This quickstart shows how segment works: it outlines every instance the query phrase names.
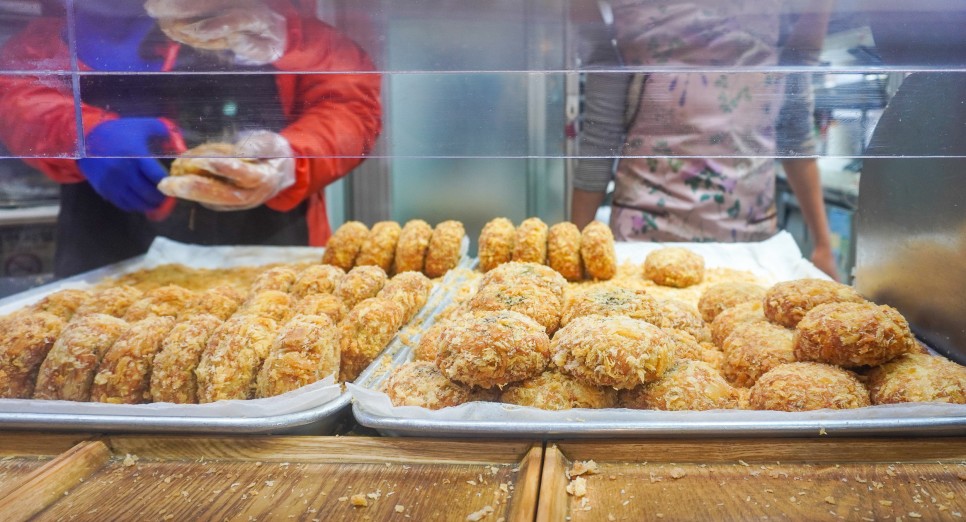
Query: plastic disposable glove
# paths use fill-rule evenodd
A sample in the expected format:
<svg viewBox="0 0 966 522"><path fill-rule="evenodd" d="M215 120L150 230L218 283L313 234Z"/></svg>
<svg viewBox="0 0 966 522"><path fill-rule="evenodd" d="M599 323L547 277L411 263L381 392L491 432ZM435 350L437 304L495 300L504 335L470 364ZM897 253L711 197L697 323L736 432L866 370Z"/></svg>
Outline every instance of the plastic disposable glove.
<svg viewBox="0 0 966 522"><path fill-rule="evenodd" d="M279 134L268 131L252 131L242 135L230 153L239 157L196 157L200 155L211 155L212 146L203 146L188 152L176 161L172 168L172 174L186 173L167 177L157 187L166 195L199 202L208 208L227 211L249 209L260 205L295 183L295 167L294 154L287 140Z"/></svg>
<svg viewBox="0 0 966 522"><path fill-rule="evenodd" d="M147 57L141 55L141 44L155 26L155 22L142 13L140 17L133 15L105 14L84 8L81 2L76 10L76 51L79 59L94 70L121 71L160 71L164 62L163 56Z"/></svg>
<svg viewBox="0 0 966 522"><path fill-rule="evenodd" d="M164 197L157 188L157 184L167 176L167 172L158 160L150 158L152 140L169 141L172 132L163 120L155 118L122 118L98 124L86 137L88 155L97 156L133 156L129 157L107 157L85 158L77 160L78 167L98 194L122 210L130 212L145 212L159 207L164 201Z"/></svg>

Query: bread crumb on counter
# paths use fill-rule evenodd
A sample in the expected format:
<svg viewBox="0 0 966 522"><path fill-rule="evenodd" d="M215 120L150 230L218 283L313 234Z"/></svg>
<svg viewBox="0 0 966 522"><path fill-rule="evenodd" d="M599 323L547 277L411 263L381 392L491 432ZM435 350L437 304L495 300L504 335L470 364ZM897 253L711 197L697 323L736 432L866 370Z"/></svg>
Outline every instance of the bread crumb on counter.
<svg viewBox="0 0 966 522"><path fill-rule="evenodd" d="M586 484L586 479L578 476L573 479L566 487L566 492L571 495L577 497L581 497L585 495L587 491Z"/></svg>
<svg viewBox="0 0 966 522"><path fill-rule="evenodd" d="M369 503L365 495L363 494L355 494L350 497L350 502L352 506L359 507L368 507Z"/></svg>
<svg viewBox="0 0 966 522"><path fill-rule="evenodd" d="M477 511L466 516L466 520L470 522L478 522L483 519L487 517L494 512L494 508L488 505Z"/></svg>
<svg viewBox="0 0 966 522"><path fill-rule="evenodd" d="M567 473L567 477L570 478L586 474L590 475L599 473L599 468L597 463L593 460L589 460L585 461L575 461L572 467Z"/></svg>

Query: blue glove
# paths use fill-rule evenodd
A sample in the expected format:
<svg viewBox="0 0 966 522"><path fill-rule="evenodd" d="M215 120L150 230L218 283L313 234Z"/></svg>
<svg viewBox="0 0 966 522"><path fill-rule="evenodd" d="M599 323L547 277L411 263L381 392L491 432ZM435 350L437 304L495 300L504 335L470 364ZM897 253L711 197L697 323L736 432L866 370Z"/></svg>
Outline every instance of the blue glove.
<svg viewBox="0 0 966 522"><path fill-rule="evenodd" d="M147 36L156 26L156 21L148 16L142 8L140 16L120 11L113 13L105 13L86 7L84 2L77 2L75 15L76 23L76 42L78 58L85 64L95 70L104 71L160 71L164 63L163 57L147 58L141 56L141 46Z"/></svg>
<svg viewBox="0 0 966 522"><path fill-rule="evenodd" d="M142 212L154 209L161 205L165 197L157 190L157 184L167 176L167 171L158 160L151 158L150 142L154 139L165 140L170 138L170 131L162 120L155 118L122 118L98 124L87 136L87 153L94 156L132 156L128 157L104 157L79 159L77 163L80 169L96 192L102 197L122 210L130 212Z"/></svg>

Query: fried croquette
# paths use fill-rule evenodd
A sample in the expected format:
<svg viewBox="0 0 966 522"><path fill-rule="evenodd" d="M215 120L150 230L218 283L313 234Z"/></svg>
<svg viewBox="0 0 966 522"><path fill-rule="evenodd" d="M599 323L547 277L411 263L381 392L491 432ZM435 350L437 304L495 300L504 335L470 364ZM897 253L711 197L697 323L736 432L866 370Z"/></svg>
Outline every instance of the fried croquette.
<svg viewBox="0 0 966 522"><path fill-rule="evenodd" d="M395 256L396 247L400 237L401 231L399 224L393 221L384 221L374 224L366 238L363 242L355 262L355 266L380 266L386 273L390 273Z"/></svg>
<svg viewBox="0 0 966 522"><path fill-rule="evenodd" d="M207 403L223 400L239 400L254 398L256 376L269 352L278 329L276 321L268 317L257 315L236 315L224 323L211 337L203 353L196 370L198 403Z"/></svg>
<svg viewBox="0 0 966 522"><path fill-rule="evenodd" d="M340 281L344 278L346 272L337 266L331 265L320 264L307 267L298 273L296 280L288 291L295 297L301 299L309 295L320 294L332 294Z"/></svg>
<svg viewBox="0 0 966 522"><path fill-rule="evenodd" d="M697 341L693 335L683 330L668 328L663 329L672 340L675 351L675 355L677 359L687 359L705 362L719 371L723 362L724 354L717 350L708 348Z"/></svg>
<svg viewBox="0 0 966 522"><path fill-rule="evenodd" d="M703 280L705 268L704 257L683 247L663 247L648 253L644 263L644 276L659 285L680 288L684 288L698 284Z"/></svg>
<svg viewBox="0 0 966 522"><path fill-rule="evenodd" d="M504 403L526 406L547 410L565 410L575 408L590 408L597 409L614 407L617 403L617 394L615 389L591 385L564 374L552 371L546 371L538 376L507 386L500 395L500 401Z"/></svg>
<svg viewBox="0 0 966 522"><path fill-rule="evenodd" d="M185 307L179 312L178 319L183 320L198 315L212 315L224 321L237 311L244 298L239 291L230 286L219 286L195 294L185 303Z"/></svg>
<svg viewBox="0 0 966 522"><path fill-rule="evenodd" d="M293 315L301 314L306 315L323 315L329 317L333 322L337 323L348 314L349 309L339 298L331 294L313 294L300 299L295 305L293 311Z"/></svg>
<svg viewBox="0 0 966 522"><path fill-rule="evenodd" d="M711 340L719 349L723 344L725 339L739 324L767 321L762 311L762 302L749 302L737 305L722 312L716 316L714 320L711 324Z"/></svg>
<svg viewBox="0 0 966 522"><path fill-rule="evenodd" d="M711 340L711 332L709 327L701 318L698 311L692 305L676 299L657 299L657 318L649 321L663 328L683 330L691 334L699 342L706 342Z"/></svg>
<svg viewBox="0 0 966 522"><path fill-rule="evenodd" d="M942 357L911 353L902 355L891 361L870 370L866 375L872 404L888 404L912 402L943 402L959 404L966 404L966 368Z"/></svg>
<svg viewBox="0 0 966 522"><path fill-rule="evenodd" d="M397 273L412 271L423 272L426 255L433 232L432 227L426 222L419 219L407 221L401 230L395 254L394 265Z"/></svg>
<svg viewBox="0 0 966 522"><path fill-rule="evenodd" d="M404 272L396 275L390 279L376 296L397 302L404 309L404 323L408 323L423 307L426 303L433 285L432 281L420 272Z"/></svg>
<svg viewBox="0 0 966 522"><path fill-rule="evenodd" d="M120 285L104 289L95 293L76 310L75 315L80 316L85 316L95 314L103 314L120 318L124 316L130 306L144 297L143 292L134 287L127 285Z"/></svg>
<svg viewBox="0 0 966 522"><path fill-rule="evenodd" d="M447 326L440 335L436 364L447 378L472 386L484 388L502 387L540 374L548 364L550 343L545 328L531 318L517 312L505 310L463 317L447 322Z"/></svg>
<svg viewBox="0 0 966 522"><path fill-rule="evenodd" d="M69 321L79 308L92 297L91 293L85 290L75 289L65 289L53 293L46 296L35 304L31 305L30 310L37 312L44 312L52 314L60 318L65 321Z"/></svg>
<svg viewBox="0 0 966 522"><path fill-rule="evenodd" d="M105 353L95 374L91 391L91 401L120 404L138 404L151 402L150 384L153 362L162 345L163 341L175 323L174 317L153 316L131 324L127 331L119 337Z"/></svg>
<svg viewBox="0 0 966 522"><path fill-rule="evenodd" d="M480 271L486 272L511 261L513 257L516 233L516 228L509 219L501 217L492 220L484 226L479 237L478 254Z"/></svg>
<svg viewBox="0 0 966 522"><path fill-rule="evenodd" d="M394 406L417 406L433 410L454 406L475 401L493 400L496 394L492 391L475 388L449 380L432 362L416 361L404 364L393 370L382 389L388 396Z"/></svg>
<svg viewBox="0 0 966 522"><path fill-rule="evenodd" d="M510 262L499 266L485 274L480 280L479 287L481 288L491 284L514 283L518 281L527 281L550 289L559 299L563 299L564 291L567 287L567 281L556 271L544 265L533 263Z"/></svg>
<svg viewBox="0 0 966 522"><path fill-rule="evenodd" d="M174 326L162 342L160 350L154 359L150 381L150 392L153 402L167 402L181 404L196 404L198 401L195 371L209 340L214 332L223 322L220 318L209 314L199 314L188 317Z"/></svg>
<svg viewBox="0 0 966 522"><path fill-rule="evenodd" d="M5 326L0 333L0 398L29 398L33 396L38 373L41 365L65 326L65 321L57 315L46 312L23 313L15 322Z"/></svg>
<svg viewBox="0 0 966 522"><path fill-rule="evenodd" d="M570 282L583 280L583 263L581 259L580 250L581 232L572 222L562 222L552 226L548 232L547 241L547 264Z"/></svg>
<svg viewBox="0 0 966 522"><path fill-rule="evenodd" d="M536 321L544 327L548 335L552 335L560 327L561 311L561 302L552 291L543 286L536 285L525 279L515 283L488 284L480 288L477 293L468 303L469 310L475 312L509 310L521 313Z"/></svg>
<svg viewBox="0 0 966 522"><path fill-rule="evenodd" d="M386 273L383 269L377 266L367 265L369 266L359 266L350 270L335 289L334 295L342 300L350 310L362 300L375 297L384 286L388 280Z"/></svg>
<svg viewBox="0 0 966 522"><path fill-rule="evenodd" d="M739 325L725 340L721 348L725 355L721 373L732 383L741 387L751 387L763 374L779 365L796 361L793 346L794 331L771 323L762 322Z"/></svg>
<svg viewBox="0 0 966 522"><path fill-rule="evenodd" d="M668 368L674 359L674 342L662 329L649 323L624 316L586 316L577 318L556 333L551 346L553 363L562 371L590 384L612 387L618 389L628 389L657 380Z"/></svg>
<svg viewBox="0 0 966 522"><path fill-rule="evenodd" d="M624 316L653 323L658 317L658 302L642 290L636 291L605 284L591 286L582 290L578 290L567 296L566 302L560 322L560 326L565 326L577 318L591 315L612 316Z"/></svg>
<svg viewBox="0 0 966 522"><path fill-rule="evenodd" d="M176 317L190 299L194 296L194 292L176 285L167 285L150 290L145 293L142 298L131 304L124 314L123 319L128 322L133 323L149 317Z"/></svg>
<svg viewBox="0 0 966 522"><path fill-rule="evenodd" d="M528 262L542 264L546 263L547 253L548 225L539 218L532 217L525 220L517 227L515 237L513 251L512 260L518 262Z"/></svg>
<svg viewBox="0 0 966 522"><path fill-rule="evenodd" d="M284 266L277 266L261 272L256 278L249 289L248 296L267 291L273 291L288 292L294 282L297 278L297 273L294 269Z"/></svg>
<svg viewBox="0 0 966 522"><path fill-rule="evenodd" d="M104 354L129 327L127 321L103 314L89 314L74 320L65 327L42 363L37 378L34 398L52 400L88 401L95 373Z"/></svg>
<svg viewBox="0 0 966 522"><path fill-rule="evenodd" d="M823 362L846 367L877 366L905 353L918 351L918 346L904 317L892 307L865 302L859 303L839 302L819 305L811 309L797 325L794 352L798 360Z"/></svg>
<svg viewBox="0 0 966 522"><path fill-rule="evenodd" d="M613 233L607 225L597 221L593 221L584 228L581 235L580 253L587 279L598 280L611 280L617 272L617 260Z"/></svg>
<svg viewBox="0 0 966 522"><path fill-rule="evenodd" d="M807 312L818 305L836 302L847 302L860 303L865 301L854 288L837 282L820 279L801 279L777 283L767 290L763 299L763 313L770 321L793 329Z"/></svg>
<svg viewBox="0 0 966 522"><path fill-rule="evenodd" d="M424 265L424 274L431 278L442 277L450 270L456 267L460 259L463 238L466 234L462 222L450 220L438 224L434 230L428 247Z"/></svg>
<svg viewBox="0 0 966 522"><path fill-rule="evenodd" d="M739 405L739 393L713 367L705 362L687 359L682 359L677 362L655 382L629 390L622 391L619 396L619 402L622 407L636 409L647 409L673 411L727 409L737 409Z"/></svg>
<svg viewBox="0 0 966 522"><path fill-rule="evenodd" d="M282 394L323 379L338 372L340 363L339 332L334 322L328 317L319 315L296 315L282 327L273 342L269 354L259 372L256 381L256 397L270 397Z"/></svg>
<svg viewBox="0 0 966 522"><path fill-rule="evenodd" d="M369 230L362 222L350 221L341 225L329 239L322 257L322 263L336 266L347 272L355 266L355 261L363 243L368 236Z"/></svg>
<svg viewBox="0 0 966 522"><path fill-rule="evenodd" d="M284 323L291 314L293 303L293 299L290 294L284 292L272 290L268 290L253 295L246 300L239 308L233 316L250 315L266 317L278 322Z"/></svg>
<svg viewBox="0 0 966 522"><path fill-rule="evenodd" d="M736 281L713 284L703 291L698 304L698 309L703 320L708 323L712 322L716 316L725 310L739 304L747 302L761 302L766 292L765 288L756 284Z"/></svg>
<svg viewBox="0 0 966 522"><path fill-rule="evenodd" d="M388 345L403 323L405 312L399 304L391 300L375 297L363 301L353 308L339 325L340 335L340 351L341 357L340 380L344 382L354 381L359 375Z"/></svg>
<svg viewBox="0 0 966 522"><path fill-rule="evenodd" d="M749 404L754 410L805 411L823 409L845 409L865 407L870 405L869 393L865 386L853 373L835 366L810 362L795 362L778 366L761 376L750 391Z"/></svg>
<svg viewBox="0 0 966 522"><path fill-rule="evenodd" d="M438 320L428 328L424 330L417 345L413 350L413 361L429 361L434 362L437 356L440 337L447 326L446 324L448 320Z"/></svg>

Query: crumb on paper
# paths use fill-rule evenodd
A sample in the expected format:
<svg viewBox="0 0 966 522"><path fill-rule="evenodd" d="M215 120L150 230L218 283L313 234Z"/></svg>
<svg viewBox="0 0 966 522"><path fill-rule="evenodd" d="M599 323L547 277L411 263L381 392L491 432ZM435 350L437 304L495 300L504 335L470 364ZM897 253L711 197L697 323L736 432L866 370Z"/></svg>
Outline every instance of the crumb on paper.
<svg viewBox="0 0 966 522"><path fill-rule="evenodd" d="M576 477L566 486L566 492L571 495L577 497L581 497L586 495L586 480L582 477Z"/></svg>
<svg viewBox="0 0 966 522"><path fill-rule="evenodd" d="M369 503L365 495L361 494L355 494L351 496L350 501L351 505L358 507L368 507Z"/></svg>
<svg viewBox="0 0 966 522"><path fill-rule="evenodd" d="M126 455L122 463L124 467L129 467L134 466L139 459L138 455L126 454Z"/></svg>
<svg viewBox="0 0 966 522"><path fill-rule="evenodd" d="M494 512L494 508L488 505L477 511L466 516L466 520L470 522L477 522L488 516Z"/></svg>
<svg viewBox="0 0 966 522"><path fill-rule="evenodd" d="M572 467L567 473L567 477L570 478L586 474L590 475L599 473L599 468L597 463L593 460L589 460L585 461L575 461Z"/></svg>
<svg viewBox="0 0 966 522"><path fill-rule="evenodd" d="M672 479L678 479L682 478L686 476L686 471L680 467L676 467L670 470L670 475Z"/></svg>
<svg viewBox="0 0 966 522"><path fill-rule="evenodd" d="M403 513L405 510L405 506L400 504L396 504L394 508L394 511L398 513Z"/></svg>

